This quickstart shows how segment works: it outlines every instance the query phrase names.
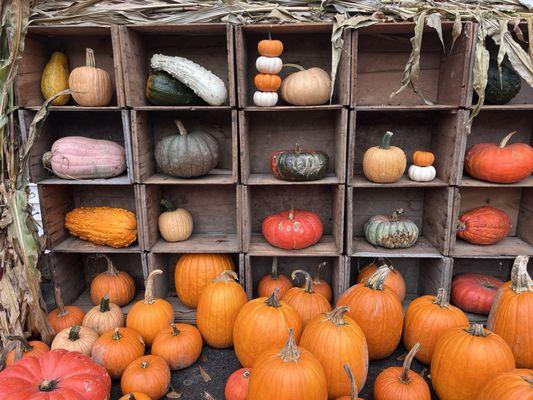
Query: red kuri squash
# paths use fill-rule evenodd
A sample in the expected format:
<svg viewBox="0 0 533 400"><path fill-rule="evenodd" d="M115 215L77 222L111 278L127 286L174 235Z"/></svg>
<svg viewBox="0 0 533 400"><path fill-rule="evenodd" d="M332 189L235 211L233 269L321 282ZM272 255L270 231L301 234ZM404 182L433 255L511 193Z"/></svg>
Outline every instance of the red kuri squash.
<svg viewBox="0 0 533 400"><path fill-rule="evenodd" d="M267 217L263 220L262 227L262 232L265 240L273 246L285 249L304 249L318 242L322 236L323 230L322 222L319 216L315 213L308 211L296 210L292 209L288 211L284 211Z"/></svg>
<svg viewBox="0 0 533 400"><path fill-rule="evenodd" d="M225 388L225 400L247 400L248 389L249 379L251 372L251 368L241 368L231 374L226 383Z"/></svg>
<svg viewBox="0 0 533 400"><path fill-rule="evenodd" d="M452 281L451 292L451 302L464 311L479 314L485 315L489 314L492 304L499 288L504 282L497 278L487 275L472 273L466 273L455 276Z"/></svg>
<svg viewBox="0 0 533 400"><path fill-rule="evenodd" d="M276 288L279 290L279 298L283 298L286 292L294 286L287 276L278 273L278 257L274 256L272 262L272 269L270 274L263 276L259 282L258 287L258 297L270 297Z"/></svg>
<svg viewBox="0 0 533 400"><path fill-rule="evenodd" d="M490 206L484 206L468 211L460 216L457 231L457 235L461 238L473 244L480 245L488 245L496 243L505 238L510 231L511 225L509 216L503 211Z"/></svg>

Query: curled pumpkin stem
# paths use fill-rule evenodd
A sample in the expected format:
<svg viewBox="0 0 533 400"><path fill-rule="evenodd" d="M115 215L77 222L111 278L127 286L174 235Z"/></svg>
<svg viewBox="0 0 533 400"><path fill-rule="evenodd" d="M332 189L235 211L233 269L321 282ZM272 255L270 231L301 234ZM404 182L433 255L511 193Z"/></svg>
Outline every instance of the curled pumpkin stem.
<svg viewBox="0 0 533 400"><path fill-rule="evenodd" d="M351 389L351 400L357 400L358 394L358 390L356 382L352 372L348 364L344 364L343 367L350 381Z"/></svg>
<svg viewBox="0 0 533 400"><path fill-rule="evenodd" d="M511 289L517 294L525 292L533 292L533 281L529 275L527 271L527 265L529 261L529 257L525 255L520 255L515 258L512 269L511 274Z"/></svg>
<svg viewBox="0 0 533 400"><path fill-rule="evenodd" d="M336 326L348 325L347 324L347 323L344 319L344 317L345 313L349 311L349 307L347 306L338 306L332 311L328 313L326 313L326 320L330 321Z"/></svg>
<svg viewBox="0 0 533 400"><path fill-rule="evenodd" d="M389 272L390 274L390 269L386 266L382 266L369 278L366 284L366 286L374 290L384 290L384 282Z"/></svg>
<svg viewBox="0 0 533 400"><path fill-rule="evenodd" d="M237 273L231 270L225 270L214 279L213 278L213 282L223 282L238 281L238 277Z"/></svg>
<svg viewBox="0 0 533 400"><path fill-rule="evenodd" d="M499 145L499 148L504 148L513 135L517 133L517 131L513 131L506 135L501 141Z"/></svg>
<svg viewBox="0 0 533 400"><path fill-rule="evenodd" d="M163 271L160 269L156 269L149 274L146 280L145 288L145 294L144 303L147 304L153 304L154 302L153 290L154 280L155 276L163 274Z"/></svg>
<svg viewBox="0 0 533 400"><path fill-rule="evenodd" d="M307 271L301 270L296 270L292 272L291 276L293 280L295 280L298 274L302 274L304 276L305 280L304 290L309 293L313 293L313 281L310 275Z"/></svg>
<svg viewBox="0 0 533 400"><path fill-rule="evenodd" d="M419 351L420 347L420 343L417 342L412 348L407 355L403 363L402 370L401 378L400 378L402 383L408 384L410 380L409 379L409 371L413 360L417 352Z"/></svg>
<svg viewBox="0 0 533 400"><path fill-rule="evenodd" d="M320 274L323 267L324 268L327 264L328 263L324 261L324 262L319 263L317 267L317 272L314 279L314 283L319 283L321 282L320 278Z"/></svg>

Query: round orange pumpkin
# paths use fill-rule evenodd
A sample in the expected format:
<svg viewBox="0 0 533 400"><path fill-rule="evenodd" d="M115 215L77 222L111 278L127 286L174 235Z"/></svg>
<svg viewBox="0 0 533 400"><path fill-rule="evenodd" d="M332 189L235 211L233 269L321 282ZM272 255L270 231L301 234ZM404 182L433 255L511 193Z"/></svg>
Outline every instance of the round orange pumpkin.
<svg viewBox="0 0 533 400"><path fill-rule="evenodd" d="M317 267L317 272L313 279L313 290L318 293L324 296L330 303L333 299L333 295L332 290L330 285L327 281L320 279L320 275L321 269L327 265L327 262L320 262Z"/></svg>
<svg viewBox="0 0 533 400"><path fill-rule="evenodd" d="M510 400L533 399L533 371L530 369L516 369L511 371L501 373L487 383L482 390L476 400Z"/></svg>
<svg viewBox="0 0 533 400"><path fill-rule="evenodd" d="M336 400L365 400L363 399L358 397L358 389L356 384L355 379L350 368L348 364L346 364L343 366L351 385L351 391L349 396L342 396L337 398Z"/></svg>
<svg viewBox="0 0 533 400"><path fill-rule="evenodd" d="M86 50L86 65L78 67L71 71L69 78L69 87L72 91L72 98L81 106L91 107L108 106L111 101L113 93L113 84L109 75L104 69L98 68L96 66L94 51L88 47Z"/></svg>
<svg viewBox="0 0 533 400"><path fill-rule="evenodd" d="M5 366L7 367L13 364L20 359L28 357L39 357L50 350L50 347L46 343L36 340L28 342L24 337L20 336L10 336L6 338L9 340L18 341L21 353L19 358L15 359L16 357L17 349L12 350L7 354L5 362Z"/></svg>
<svg viewBox="0 0 533 400"><path fill-rule="evenodd" d="M432 152L420 150L418 150L413 153L412 158L414 164L418 166L425 167L430 166L434 163L435 159L435 155Z"/></svg>
<svg viewBox="0 0 533 400"><path fill-rule="evenodd" d="M283 43L278 40L273 40L270 38L267 40L263 40L259 41L258 46L258 51L261 56L272 57L278 57L282 54L283 50Z"/></svg>
<svg viewBox="0 0 533 400"><path fill-rule="evenodd" d="M61 289L56 285L54 294L57 308L51 311L47 316L48 321L55 332L58 333L65 329L75 325L81 325L83 321L85 314L83 310L80 307L71 305L65 306L61 297Z"/></svg>
<svg viewBox="0 0 533 400"><path fill-rule="evenodd" d="M278 258L274 255L272 263L272 269L270 274L263 276L259 282L258 287L258 297L270 297L276 288L278 288L279 298L283 298L286 292L294 286L288 277L282 274L278 274Z"/></svg>
<svg viewBox="0 0 533 400"><path fill-rule="evenodd" d="M277 91L280 87L282 82L281 78L277 75L271 74L257 74L254 78L254 83L257 89L263 92L273 92Z"/></svg>
<svg viewBox="0 0 533 400"><path fill-rule="evenodd" d="M199 357L202 351L203 340L199 330L195 326L182 323L172 323L159 332L156 336L152 344L151 350L151 354L159 356L165 359L171 370L178 370L183 369L193 364Z"/></svg>
<svg viewBox="0 0 533 400"><path fill-rule="evenodd" d="M123 271L119 271L108 256L102 254L98 256L105 258L107 265L107 270L99 274L91 281L90 292L92 302L97 306L100 302L101 298L107 295L110 302L122 306L126 305L134 298L136 289L133 278L127 273Z"/></svg>
<svg viewBox="0 0 533 400"><path fill-rule="evenodd" d="M139 392L132 392L134 393L130 393L126 394L118 399L121 400L152 400L149 396L143 393Z"/></svg>
<svg viewBox="0 0 533 400"><path fill-rule="evenodd" d="M128 365L123 374L121 380L121 389L123 393L138 392L144 393L153 399L161 399L167 392L170 384L171 374L169 368L165 360L160 357L152 355L146 355L138 358Z"/></svg>
<svg viewBox="0 0 533 400"><path fill-rule="evenodd" d="M474 209L462 214L459 218L457 233L459 237L473 244L480 245L488 245L496 243L505 238L510 231L511 225L509 216L503 211L490 206L483 206Z"/></svg>
<svg viewBox="0 0 533 400"><path fill-rule="evenodd" d="M371 276L376 272L378 268L385 266L390 270L385 280L385 285L392 289L398 296L401 302L405 299L406 289L406 284L400 271L394 268L390 260L383 258L378 258L362 268L359 272L356 279L356 283L366 283Z"/></svg>

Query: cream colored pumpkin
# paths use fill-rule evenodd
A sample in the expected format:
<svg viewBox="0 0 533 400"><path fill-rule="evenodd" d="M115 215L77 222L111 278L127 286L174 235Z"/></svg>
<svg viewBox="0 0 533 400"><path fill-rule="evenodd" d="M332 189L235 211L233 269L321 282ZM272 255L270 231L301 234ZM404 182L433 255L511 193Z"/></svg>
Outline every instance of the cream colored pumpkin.
<svg viewBox="0 0 533 400"><path fill-rule="evenodd" d="M325 71L319 68L314 67L307 70L300 66L295 64L286 64L286 66L292 66L301 70L290 75L283 80L280 91L282 99L289 104L301 106L316 105L321 105L326 103L330 98L332 85L330 75Z"/></svg>
<svg viewBox="0 0 533 400"><path fill-rule="evenodd" d="M86 48L86 65L76 68L70 73L69 80L69 87L72 91L72 96L78 105L90 107L107 106L111 102L113 91L113 84L109 75L105 70L96 67L94 52L91 48Z"/></svg>
<svg viewBox="0 0 533 400"><path fill-rule="evenodd" d="M88 311L83 320L82 325L90 328L97 332L100 335L107 331L124 326L124 316L121 309L118 305L109 302L109 298L106 294L101 300L99 305L94 307Z"/></svg>
<svg viewBox="0 0 533 400"><path fill-rule="evenodd" d="M263 74L277 74L281 71L282 67L282 62L281 58L277 57L273 57L259 56L256 61L256 67L257 71Z"/></svg>
<svg viewBox="0 0 533 400"><path fill-rule="evenodd" d="M380 183L391 183L396 182L402 176L406 169L407 159L405 152L401 149L395 146L390 146L390 140L393 135L393 132L386 132L383 137L380 145L369 148L365 153L363 157L363 172L367 179L373 182Z"/></svg>
<svg viewBox="0 0 533 400"><path fill-rule="evenodd" d="M57 334L51 345L51 350L62 349L70 351L76 351L89 356L91 355L91 350L99 335L92 329L85 326L76 325L64 329Z"/></svg>
<svg viewBox="0 0 533 400"><path fill-rule="evenodd" d="M425 182L432 181L436 176L436 169L432 166L421 167L413 164L409 167L408 174L410 179L414 181L421 182Z"/></svg>
<svg viewBox="0 0 533 400"><path fill-rule="evenodd" d="M193 229L193 220L191 215L187 210L180 208L174 209L173 204L166 200L162 200L161 203L167 210L160 215L158 219L158 225L161 236L168 242L175 242L187 240L191 236Z"/></svg>

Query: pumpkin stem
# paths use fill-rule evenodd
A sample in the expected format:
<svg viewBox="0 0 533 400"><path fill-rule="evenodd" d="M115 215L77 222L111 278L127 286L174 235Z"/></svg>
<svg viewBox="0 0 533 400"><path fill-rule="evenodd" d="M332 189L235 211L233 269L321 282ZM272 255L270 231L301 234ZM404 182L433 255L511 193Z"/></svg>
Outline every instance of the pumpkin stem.
<svg viewBox="0 0 533 400"><path fill-rule="evenodd" d="M389 258L383 257L379 257L374 260L373 264L376 264L378 268L385 265L392 271L394 271L394 266L393 268L392 262Z"/></svg>
<svg viewBox="0 0 533 400"><path fill-rule="evenodd" d="M33 348L23 336L7 336L7 339L11 341L17 341L20 343L21 351L25 353L31 351Z"/></svg>
<svg viewBox="0 0 533 400"><path fill-rule="evenodd" d="M172 202L166 199L162 199L160 204L162 205L166 212L167 211L174 211L177 209L173 206Z"/></svg>
<svg viewBox="0 0 533 400"><path fill-rule="evenodd" d="M42 159L43 166L48 169L50 169L51 168L52 152L48 151L43 154Z"/></svg>
<svg viewBox="0 0 533 400"><path fill-rule="evenodd" d="M301 153L301 148L299 144L297 142L296 145L295 151L297 154Z"/></svg>
<svg viewBox="0 0 533 400"><path fill-rule="evenodd" d="M439 288L437 294L437 295L433 303L438 305L442 308L447 308L449 307L448 296L447 292L445 288Z"/></svg>
<svg viewBox="0 0 533 400"><path fill-rule="evenodd" d="M398 222L402 214L404 214L404 209L402 208L398 208L400 209L395 210L392 214L390 218L390 221L393 222Z"/></svg>
<svg viewBox="0 0 533 400"><path fill-rule="evenodd" d="M393 133L389 131L387 131L383 136L379 146L381 149L385 149L385 150L390 148L390 142L393 135Z"/></svg>
<svg viewBox="0 0 533 400"><path fill-rule="evenodd" d="M499 148L504 148L513 135L517 133L517 131L512 131L514 132L511 132L502 139L499 145Z"/></svg>
<svg viewBox="0 0 533 400"><path fill-rule="evenodd" d="M278 298L279 288L275 288L271 296L265 300L265 302L268 306L276 308L278 308L281 306Z"/></svg>
<svg viewBox="0 0 533 400"><path fill-rule="evenodd" d="M71 341L76 341L80 339L79 333L80 335L81 326L76 324L77 325L73 325L70 330L69 333L68 339Z"/></svg>
<svg viewBox="0 0 533 400"><path fill-rule="evenodd" d="M181 333L179 329L177 328L175 323L174 322L170 324L170 325L172 329L172 336L177 336Z"/></svg>
<svg viewBox="0 0 533 400"><path fill-rule="evenodd" d="M238 277L237 273L231 270L226 270L221 273L215 278L214 277L213 282L225 282L238 281Z"/></svg>
<svg viewBox="0 0 533 400"><path fill-rule="evenodd" d="M529 261L529 257L525 255L520 255L515 258L511 273L511 289L517 294L524 292L533 292L533 281L529 275L527 271L527 265Z"/></svg>
<svg viewBox="0 0 533 400"><path fill-rule="evenodd" d="M148 362L146 361L142 361L140 365L140 368L145 369L148 367Z"/></svg>
<svg viewBox="0 0 533 400"><path fill-rule="evenodd" d="M178 129L180 135L187 135L188 133L182 122L179 120L174 120L174 122Z"/></svg>
<svg viewBox="0 0 533 400"><path fill-rule="evenodd" d="M294 207L291 207L291 210L289 212L288 219L292 221L294 218Z"/></svg>
<svg viewBox="0 0 533 400"><path fill-rule="evenodd" d="M107 267L106 274L109 275L113 276L117 276L119 272L116 268L114 264L108 256L104 254L98 254L94 257L99 258L103 258L105 259L107 263Z"/></svg>
<svg viewBox="0 0 533 400"><path fill-rule="evenodd" d="M294 332L292 328L289 328L289 337L283 348L279 354L280 357L283 362L298 362L300 358L300 354L294 338Z"/></svg>
<svg viewBox="0 0 533 400"><path fill-rule="evenodd" d="M300 65L291 63L287 63L282 65L283 68L295 68L299 70L300 71L305 71L305 68Z"/></svg>
<svg viewBox="0 0 533 400"><path fill-rule="evenodd" d="M324 262L319 263L317 267L317 272L314 279L314 283L320 283L320 275L321 269L325 267L327 264L328 263L324 261Z"/></svg>
<svg viewBox="0 0 533 400"><path fill-rule="evenodd" d="M347 306L337 306L333 311L326 313L326 320L330 321L336 326L340 326L347 325L347 324L343 317L345 313L349 311L349 307Z"/></svg>
<svg viewBox="0 0 533 400"><path fill-rule="evenodd" d="M412 362L417 352L419 351L420 347L420 343L417 342L412 348L409 352L404 360L403 364L401 377L400 379L402 383L407 384L409 383L409 372L411 365Z"/></svg>
<svg viewBox="0 0 533 400"><path fill-rule="evenodd" d="M483 324L478 323L474 323L467 329L464 330L474 336L486 337L489 336L489 333L486 333L484 329Z"/></svg>
<svg viewBox="0 0 533 400"><path fill-rule="evenodd" d="M55 390L58 382L55 380L43 380L39 386L39 390L42 392L50 392Z"/></svg>
<svg viewBox="0 0 533 400"><path fill-rule="evenodd" d="M160 268L156 270L152 271L148 276L146 280L145 289L145 296L144 303L147 304L154 304L153 289L154 280L155 276L163 274L163 272Z"/></svg>
<svg viewBox="0 0 533 400"><path fill-rule="evenodd" d="M296 270L292 272L292 279L295 280L297 276L297 274L301 274L305 276L305 281L304 290L309 293L313 293L313 281L310 275L307 271L301 270Z"/></svg>
<svg viewBox="0 0 533 400"><path fill-rule="evenodd" d="M54 291L54 293L55 301L59 309L58 317L59 316L60 317L64 316L68 314L68 310L67 310L61 297L61 290L59 286L55 286Z"/></svg>
<svg viewBox="0 0 533 400"><path fill-rule="evenodd" d="M249 370L245 370L242 375L244 379L245 378L249 378L250 376L250 372Z"/></svg>
<svg viewBox="0 0 533 400"><path fill-rule="evenodd" d="M100 301L99 310L102 313L108 312L110 311L109 302L109 297L110 296L106 295L102 297Z"/></svg>
<svg viewBox="0 0 533 400"><path fill-rule="evenodd" d="M358 394L358 390L356 382L352 372L349 365L344 363L343 367L350 381L351 387L351 400L357 400Z"/></svg>
<svg viewBox="0 0 533 400"><path fill-rule="evenodd" d="M533 377L521 376L521 377L525 382L529 384L532 389L533 387Z"/></svg>
<svg viewBox="0 0 533 400"><path fill-rule="evenodd" d="M118 326L116 329L115 327L112 337L113 340L120 340L121 337L120 334Z"/></svg>
<svg viewBox="0 0 533 400"><path fill-rule="evenodd" d="M367 281L366 286L372 289L373 290L383 290L384 288L384 282L390 270L388 266L385 265L378 268Z"/></svg>
<svg viewBox="0 0 533 400"><path fill-rule="evenodd" d="M277 256L274 256L272 261L272 265L271 272L272 279L276 280L279 279L278 270L278 260Z"/></svg>
<svg viewBox="0 0 533 400"><path fill-rule="evenodd" d="M94 50L90 48L86 48L86 66L94 68L96 68L96 64L95 59Z"/></svg>

